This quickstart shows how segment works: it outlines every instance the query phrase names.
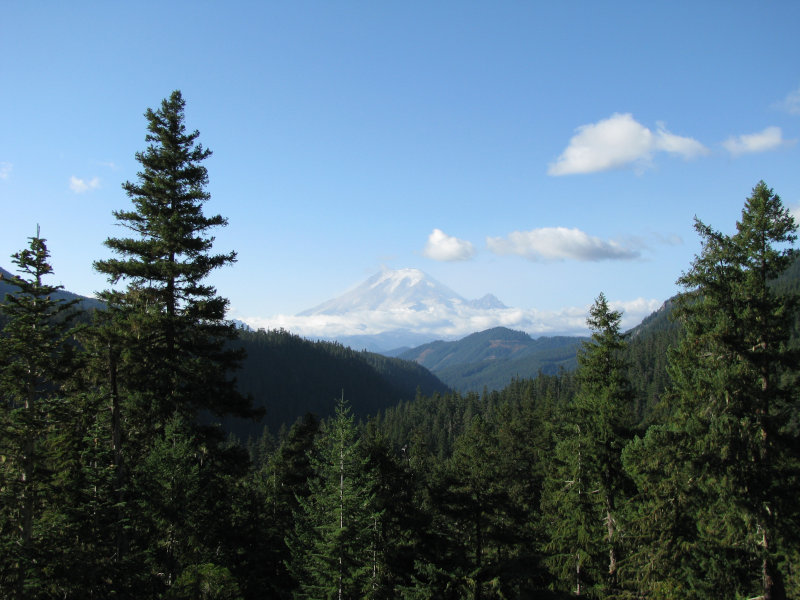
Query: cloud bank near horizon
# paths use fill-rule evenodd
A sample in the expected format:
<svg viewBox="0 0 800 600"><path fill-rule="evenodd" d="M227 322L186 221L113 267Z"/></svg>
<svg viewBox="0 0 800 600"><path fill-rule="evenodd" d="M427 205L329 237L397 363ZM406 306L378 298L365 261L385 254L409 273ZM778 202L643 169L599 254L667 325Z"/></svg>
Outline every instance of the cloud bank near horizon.
<svg viewBox="0 0 800 600"><path fill-rule="evenodd" d="M277 315L270 317L253 317L233 316L254 328L275 329L282 328L298 335L312 339L328 339L356 335L375 335L386 332L404 330L428 335L433 339L458 339L473 333L500 326L523 331L533 336L550 335L586 335L588 331L586 321L590 305L579 307L567 307L557 310L520 309L514 308L480 310L462 305L455 311L440 307L430 307L423 311L407 308L382 311L365 311L351 312L344 315ZM663 305L663 301L641 298L628 301L610 301L611 309L623 311L622 325L623 331L629 329Z"/></svg>
<svg viewBox="0 0 800 600"><path fill-rule="evenodd" d="M668 131L663 123L658 123L655 132L636 121L630 113L615 113L610 117L591 124L579 126L567 147L554 163L549 164L548 174L555 176L592 173L622 168L632 165L641 168L649 166L655 153L663 152L689 159L708 154L709 150L701 143L693 138L676 135Z"/></svg>

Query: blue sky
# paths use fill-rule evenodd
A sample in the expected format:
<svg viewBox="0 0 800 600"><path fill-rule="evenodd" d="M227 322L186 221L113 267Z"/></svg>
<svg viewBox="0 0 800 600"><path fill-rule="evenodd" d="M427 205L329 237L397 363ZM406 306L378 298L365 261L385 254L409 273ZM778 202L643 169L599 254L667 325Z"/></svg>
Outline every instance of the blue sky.
<svg viewBox="0 0 800 600"><path fill-rule="evenodd" d="M636 320L677 291L675 282L700 247L692 226L694 215L720 230L731 231L753 186L763 178L792 209L800 206L800 2L233 2L10 2L3 4L0 31L0 265L11 269L9 255L25 246L38 223L49 242L58 283L86 295L107 287L90 263L107 255L102 240L120 233L110 211L129 206L120 184L136 177L135 153L145 148L145 111L179 88L187 102L187 124L215 154L206 162L210 175L208 213L228 216L230 225L216 232L216 249L238 251L238 264L213 275L220 293L231 300L232 316L268 325L340 294L383 268L419 268L469 299L492 292L507 305L558 316L586 308L601 291Z"/></svg>

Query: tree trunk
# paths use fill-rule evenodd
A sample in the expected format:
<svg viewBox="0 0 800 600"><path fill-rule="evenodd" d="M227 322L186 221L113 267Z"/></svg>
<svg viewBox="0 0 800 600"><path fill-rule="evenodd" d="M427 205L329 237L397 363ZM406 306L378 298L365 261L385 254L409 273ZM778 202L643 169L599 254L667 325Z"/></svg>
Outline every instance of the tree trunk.
<svg viewBox="0 0 800 600"><path fill-rule="evenodd" d="M615 520L612 515L610 498L606 497L606 513L607 535L607 539L609 547L609 584L611 588L616 587L617 554L616 551L615 526Z"/></svg>
<svg viewBox="0 0 800 600"><path fill-rule="evenodd" d="M22 560L19 566L18 590L19 598L23 598L26 579L26 567L31 554L33 535L33 518L35 506L35 481L34 470L36 465L35 452L35 430L31 426L35 427L35 395L36 391L35 376L29 366L29 377L27 395L24 408L31 422L24 429L23 451L20 476L22 501L21 518L21 538Z"/></svg>
<svg viewBox="0 0 800 600"><path fill-rule="evenodd" d="M482 597L482 585L481 576L483 548L482 514L478 508L475 517L475 524L476 546L475 550L476 556L476 573L473 600L480 600Z"/></svg>
<svg viewBox="0 0 800 600"><path fill-rule="evenodd" d="M121 410L117 377L118 373L117 366L117 356L113 344L108 342L108 372L111 401L112 448L114 465L114 490L117 502L117 512L115 540L116 550L116 560L120 562L127 553L128 541L123 524L125 499L124 489L125 473L124 461L122 449L122 435Z"/></svg>
<svg viewBox="0 0 800 600"><path fill-rule="evenodd" d="M785 600L787 598L782 576L780 572L776 567L773 561L768 554L769 547L769 543L766 529L762 529L762 540L761 544L764 552L764 556L762 562L762 584L764 593L763 596L764 600Z"/></svg>

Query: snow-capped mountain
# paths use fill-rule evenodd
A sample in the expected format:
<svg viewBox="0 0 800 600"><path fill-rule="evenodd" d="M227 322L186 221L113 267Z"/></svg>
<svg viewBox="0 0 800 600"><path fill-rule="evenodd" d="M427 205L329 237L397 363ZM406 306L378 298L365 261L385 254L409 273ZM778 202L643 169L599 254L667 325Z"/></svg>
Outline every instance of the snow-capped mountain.
<svg viewBox="0 0 800 600"><path fill-rule="evenodd" d="M302 324L308 329L316 329L316 337L331 338L353 347L381 351L414 346L437 339L457 337L461 332L465 322L485 318L488 314L510 310L491 293L477 300L466 299L445 285L417 269L406 268L396 270L384 269L344 294L298 314L296 319L306 319Z"/></svg>
<svg viewBox="0 0 800 600"><path fill-rule="evenodd" d="M481 309L508 308L490 293L478 300L468 301L446 286L417 269L408 268L396 270L385 269L371 277L351 291L311 309L302 312L297 316L328 315L344 315L349 313L365 311L391 311L406 310L422 312L446 308L452 310L457 310L462 307Z"/></svg>
<svg viewBox="0 0 800 600"><path fill-rule="evenodd" d="M254 328L285 329L309 339L336 340L352 348L384 352L404 347L413 347L436 340L453 340L495 327L502 327L525 332L531 335L585 335L588 306L566 307L556 311L508 307L490 293L477 300L469 300L417 269L406 268L395 270L385 269L340 296L295 315L277 315L273 317L243 319ZM623 309L632 327L658 306L654 301L638 299L630 303L615 305L615 309Z"/></svg>

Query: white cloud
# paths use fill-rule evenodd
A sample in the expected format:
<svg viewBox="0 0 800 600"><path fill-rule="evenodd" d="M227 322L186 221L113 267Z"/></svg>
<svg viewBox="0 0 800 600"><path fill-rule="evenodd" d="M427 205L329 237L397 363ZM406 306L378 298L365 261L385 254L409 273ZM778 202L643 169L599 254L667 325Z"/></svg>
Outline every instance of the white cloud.
<svg viewBox="0 0 800 600"><path fill-rule="evenodd" d="M758 153L776 149L783 145L794 142L783 140L781 128L774 126L770 126L760 132L736 136L732 136L722 143L723 147L734 156L737 156L748 153Z"/></svg>
<svg viewBox="0 0 800 600"><path fill-rule="evenodd" d="M662 151L689 159L708 153L708 149L695 139L675 135L667 131L663 123L659 123L655 133L635 120L630 113L622 114L616 113L607 119L578 127L568 146L554 163L550 164L548 171L549 175L563 175L598 172L632 165L645 166L649 164L655 152Z"/></svg>
<svg viewBox="0 0 800 600"><path fill-rule="evenodd" d="M71 175L69 183L69 187L74 193L78 194L97 189L100 187L100 181L98 177L95 177L88 181Z"/></svg>
<svg viewBox="0 0 800 600"><path fill-rule="evenodd" d="M0 162L0 180L4 180L8 179L11 173L12 169L12 164L7 162Z"/></svg>
<svg viewBox="0 0 800 600"><path fill-rule="evenodd" d="M800 115L800 88L792 91L780 102L776 103L775 107L785 111L786 112L793 115Z"/></svg>
<svg viewBox="0 0 800 600"><path fill-rule="evenodd" d="M633 259L639 257L639 252L614 241L605 241L574 228L557 227L535 229L528 231L515 231L504 237L487 237L487 245L490 251L500 255L513 254L522 256L531 260L561 260L568 259L582 261Z"/></svg>
<svg viewBox="0 0 800 600"><path fill-rule="evenodd" d="M622 312L622 317L621 326L623 330L628 329L637 325L646 317L661 308L663 302L653 299L646 299L641 297L633 300L623 301L616 300L608 302L611 310L618 310Z"/></svg>
<svg viewBox="0 0 800 600"><path fill-rule="evenodd" d="M692 159L709 153L709 150L701 143L695 139L676 135L667 131L663 123L658 123L658 126L655 139L655 149L681 156L686 159Z"/></svg>
<svg viewBox="0 0 800 600"><path fill-rule="evenodd" d="M473 244L468 241L459 239L448 235L436 227L429 236L427 243L423 251L424 256L439 261L453 261L466 260L470 258L474 255L475 251Z"/></svg>

